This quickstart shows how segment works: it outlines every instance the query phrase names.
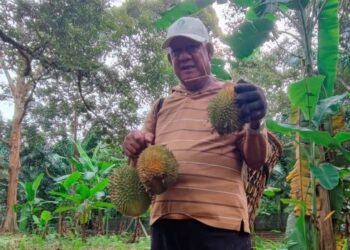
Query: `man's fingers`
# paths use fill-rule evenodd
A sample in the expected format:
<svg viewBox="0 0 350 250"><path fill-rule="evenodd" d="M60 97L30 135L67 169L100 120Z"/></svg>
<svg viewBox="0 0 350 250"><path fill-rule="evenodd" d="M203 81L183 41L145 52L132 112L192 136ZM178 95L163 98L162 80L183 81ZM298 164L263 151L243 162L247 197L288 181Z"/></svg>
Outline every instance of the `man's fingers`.
<svg viewBox="0 0 350 250"><path fill-rule="evenodd" d="M135 142L136 142L140 145L144 145L145 147L145 137L144 133L143 133L140 131L135 131L133 135Z"/></svg>
<svg viewBox="0 0 350 250"><path fill-rule="evenodd" d="M249 106L247 105L243 105L240 109L240 120L245 123L250 122L250 113Z"/></svg>
<svg viewBox="0 0 350 250"><path fill-rule="evenodd" d="M144 138L145 140L146 145L148 146L153 144L154 142L154 135L151 133L146 133Z"/></svg>
<svg viewBox="0 0 350 250"><path fill-rule="evenodd" d="M238 94L237 95L235 99L235 103L239 106L245 103L248 103L256 100L261 98L261 94L257 91L248 91L250 92L246 92Z"/></svg>
<svg viewBox="0 0 350 250"><path fill-rule="evenodd" d="M262 119L263 117L264 119L265 113L262 111L254 111L251 116L251 121L257 121Z"/></svg>
<svg viewBox="0 0 350 250"><path fill-rule="evenodd" d="M241 93L249 91L253 91L257 89L257 86L254 85L249 83L244 83L246 84L239 84L235 85L235 92L237 93Z"/></svg>
<svg viewBox="0 0 350 250"><path fill-rule="evenodd" d="M146 147L145 140L144 136L145 136L143 132L139 131L131 131L126 137L123 143L123 150L126 155L131 158L136 158L141 151Z"/></svg>
<svg viewBox="0 0 350 250"><path fill-rule="evenodd" d="M247 104L245 104L240 107L240 117L241 121L246 122L244 123L248 122L262 119L265 116L266 112L266 106L262 100L258 100Z"/></svg>

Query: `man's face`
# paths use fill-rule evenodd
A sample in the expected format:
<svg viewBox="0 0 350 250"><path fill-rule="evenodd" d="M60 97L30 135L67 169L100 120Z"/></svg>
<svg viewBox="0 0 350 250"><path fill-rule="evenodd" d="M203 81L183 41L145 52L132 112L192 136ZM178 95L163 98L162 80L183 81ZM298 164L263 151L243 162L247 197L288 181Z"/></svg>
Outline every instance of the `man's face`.
<svg viewBox="0 0 350 250"><path fill-rule="evenodd" d="M203 80L203 76L210 76L210 63L211 53L209 53L206 45L195 41L185 37L176 37L170 42L169 51L169 60L171 60L172 65L177 76L184 85L190 89L192 84L197 85L196 82Z"/></svg>

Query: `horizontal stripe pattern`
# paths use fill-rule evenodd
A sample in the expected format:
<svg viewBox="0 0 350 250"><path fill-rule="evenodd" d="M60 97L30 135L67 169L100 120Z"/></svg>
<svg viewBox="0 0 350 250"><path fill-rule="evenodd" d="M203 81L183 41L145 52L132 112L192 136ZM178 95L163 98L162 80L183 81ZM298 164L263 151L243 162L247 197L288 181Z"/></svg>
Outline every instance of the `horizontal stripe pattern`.
<svg viewBox="0 0 350 250"><path fill-rule="evenodd" d="M172 151L179 164L179 175L176 183L164 193L157 195L153 201L151 213L151 224L161 217L167 218L178 215L196 219L211 226L239 231L243 222L245 232L249 232L247 205L246 197L241 176L241 167L243 163L240 146L237 141L243 137L236 134L221 136L214 131L208 117L207 107L209 102L221 88L216 86L201 93L189 94L182 91L176 91L165 100L161 109L157 114L151 112L145 122L145 130L155 133L155 144L165 145Z"/></svg>

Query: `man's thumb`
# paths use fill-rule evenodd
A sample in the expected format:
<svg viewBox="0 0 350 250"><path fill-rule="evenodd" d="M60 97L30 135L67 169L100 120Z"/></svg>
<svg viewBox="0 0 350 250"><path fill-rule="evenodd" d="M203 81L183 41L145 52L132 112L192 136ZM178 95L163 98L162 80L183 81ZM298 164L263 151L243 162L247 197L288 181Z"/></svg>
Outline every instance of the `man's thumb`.
<svg viewBox="0 0 350 250"><path fill-rule="evenodd" d="M145 142L147 146L150 145L152 145L154 142L154 134L150 133L146 133L144 137L145 138Z"/></svg>

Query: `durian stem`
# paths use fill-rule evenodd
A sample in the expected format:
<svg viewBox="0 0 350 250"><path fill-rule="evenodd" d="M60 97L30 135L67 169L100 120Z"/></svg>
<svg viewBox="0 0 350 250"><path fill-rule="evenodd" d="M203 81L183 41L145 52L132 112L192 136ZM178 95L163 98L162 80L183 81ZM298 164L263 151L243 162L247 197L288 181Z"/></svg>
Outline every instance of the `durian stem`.
<svg viewBox="0 0 350 250"><path fill-rule="evenodd" d="M137 160L136 159L128 158L128 165L134 168L136 168L137 164Z"/></svg>

